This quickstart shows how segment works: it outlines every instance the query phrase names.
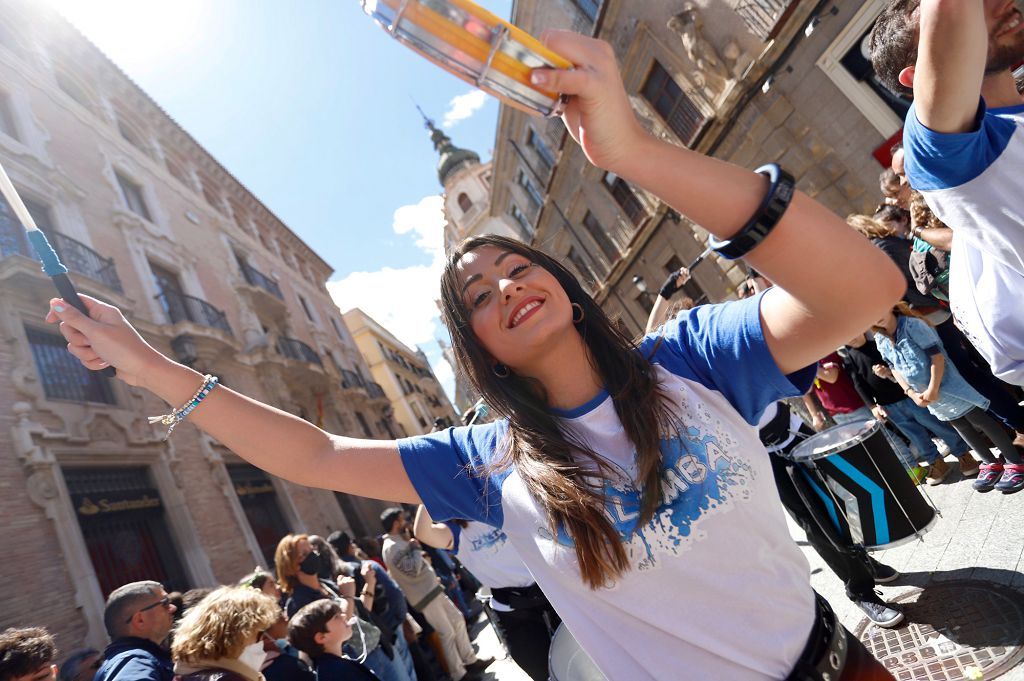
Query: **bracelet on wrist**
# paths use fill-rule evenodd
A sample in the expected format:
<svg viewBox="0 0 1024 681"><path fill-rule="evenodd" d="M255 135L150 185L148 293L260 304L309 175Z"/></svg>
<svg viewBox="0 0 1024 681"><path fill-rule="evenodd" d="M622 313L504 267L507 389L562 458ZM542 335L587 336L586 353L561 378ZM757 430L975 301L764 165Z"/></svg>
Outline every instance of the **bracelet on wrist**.
<svg viewBox="0 0 1024 681"><path fill-rule="evenodd" d="M165 415L155 416L147 418L150 424L160 423L169 426L163 440L169 439L174 427L188 416L206 397L216 386L219 382L219 378L206 373L202 384L189 400L182 406Z"/></svg>
<svg viewBox="0 0 1024 681"><path fill-rule="evenodd" d="M708 239L708 246L722 257L731 260L743 257L759 245L777 225L787 209L795 192L795 179L777 164L772 163L756 168L755 173L766 175L770 181L769 190L754 215L738 233L728 240L722 240L712 235Z"/></svg>

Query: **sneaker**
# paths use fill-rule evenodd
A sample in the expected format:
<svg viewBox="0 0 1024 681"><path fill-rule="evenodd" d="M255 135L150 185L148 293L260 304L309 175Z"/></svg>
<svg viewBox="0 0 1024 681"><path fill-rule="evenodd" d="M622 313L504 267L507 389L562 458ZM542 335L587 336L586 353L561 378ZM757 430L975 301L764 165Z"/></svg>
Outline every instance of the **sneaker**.
<svg viewBox="0 0 1024 681"><path fill-rule="evenodd" d="M1020 491L1024 486L1024 464L1005 464L1003 473L998 482L994 484L994 489L1000 491L1004 494L1011 494Z"/></svg>
<svg viewBox="0 0 1024 681"><path fill-rule="evenodd" d="M999 480L1003 474L1004 468L1002 463L980 463L978 476L973 484L974 490L982 493L991 491Z"/></svg>
<svg viewBox="0 0 1024 681"><path fill-rule="evenodd" d="M927 478L927 470L919 465L915 465L913 468L907 469L910 477L915 486L919 485Z"/></svg>
<svg viewBox="0 0 1024 681"><path fill-rule="evenodd" d="M968 477L976 475L979 470L979 465L977 461L970 452L968 452L958 457L961 474L964 477Z"/></svg>
<svg viewBox="0 0 1024 681"><path fill-rule="evenodd" d="M855 604L872 622L878 626L885 628L891 628L896 626L904 620L904 614L894 606L886 603L873 594L865 599L852 599Z"/></svg>
<svg viewBox="0 0 1024 681"><path fill-rule="evenodd" d="M472 674L481 674L488 666L494 662L495 658L491 655L490 657L480 658L478 656L477 660L472 663L465 666L467 673Z"/></svg>
<svg viewBox="0 0 1024 681"><path fill-rule="evenodd" d="M931 486L936 486L943 482L950 472L952 468L942 458L938 458L931 464L925 482Z"/></svg>
<svg viewBox="0 0 1024 681"><path fill-rule="evenodd" d="M900 572L890 566L878 562L873 559L869 559L869 561L874 573L874 580L876 584L880 584L893 582L901 576Z"/></svg>

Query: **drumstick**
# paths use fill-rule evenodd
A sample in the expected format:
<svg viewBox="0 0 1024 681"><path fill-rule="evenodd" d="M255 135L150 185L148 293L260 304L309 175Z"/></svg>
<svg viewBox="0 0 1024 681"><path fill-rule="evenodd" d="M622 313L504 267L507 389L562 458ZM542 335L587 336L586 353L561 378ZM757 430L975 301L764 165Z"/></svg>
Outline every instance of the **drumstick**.
<svg viewBox="0 0 1024 681"><path fill-rule="evenodd" d="M0 165L0 192L21 223L26 232L27 239L32 245L42 265L43 272L49 276L63 299L88 317L88 312L67 274L68 270L60 260L59 256L49 243L45 235L38 227L13 185L1 163ZM109 366L99 371L102 376L113 377L117 371Z"/></svg>
<svg viewBox="0 0 1024 681"><path fill-rule="evenodd" d="M708 247L686 268L689 273L704 260L712 251L712 247Z"/></svg>

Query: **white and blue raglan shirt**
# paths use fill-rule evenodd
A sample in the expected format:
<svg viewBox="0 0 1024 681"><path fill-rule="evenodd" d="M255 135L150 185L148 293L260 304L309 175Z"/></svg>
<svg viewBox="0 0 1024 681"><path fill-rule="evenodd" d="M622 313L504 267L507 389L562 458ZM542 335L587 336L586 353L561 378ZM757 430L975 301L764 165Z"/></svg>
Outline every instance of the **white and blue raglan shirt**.
<svg viewBox="0 0 1024 681"><path fill-rule="evenodd" d="M921 192L936 216L953 229L949 282L951 311L960 327L987 361L996 376L1010 383L1024 386L1024 208L1024 104L988 110L981 101L974 131L954 134L935 132L921 124L912 105L904 129L905 171L911 186Z"/></svg>
<svg viewBox="0 0 1024 681"><path fill-rule="evenodd" d="M447 523L453 535L454 541L452 551L472 574L485 586L491 588L518 588L532 586L536 582L502 529L477 521L468 521L467 527L463 528L453 521ZM493 601L491 605L496 610L508 611L513 609L504 604Z"/></svg>
<svg viewBox="0 0 1024 681"><path fill-rule="evenodd" d="M635 484L635 449L625 433L609 395L604 392L574 410L558 413L564 427L624 472L621 478L606 481L607 512L619 531L630 562L629 570L612 587L592 590L581 579L572 540L561 531L552 536L547 518L514 469L487 476L480 468L495 456L508 425L504 422L458 428L398 441L405 470L433 518L471 518L501 528L578 642L611 681L663 681L667 679L722 679L752 681L786 678L806 644L816 614L808 564L788 532L768 458L755 426L766 406L779 398L804 394L814 376L814 365L787 377L780 372L768 349L759 319L760 299L772 290L747 300L686 310L642 341L639 351L650 358L683 431L660 443L663 459L662 500L651 522L637 526L641 496Z"/></svg>

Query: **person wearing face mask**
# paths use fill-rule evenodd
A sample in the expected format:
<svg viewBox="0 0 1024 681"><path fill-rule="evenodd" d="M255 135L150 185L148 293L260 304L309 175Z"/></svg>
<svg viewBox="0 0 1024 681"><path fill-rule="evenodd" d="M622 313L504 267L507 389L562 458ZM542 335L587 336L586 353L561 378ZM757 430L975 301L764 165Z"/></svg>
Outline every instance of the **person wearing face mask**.
<svg viewBox="0 0 1024 681"><path fill-rule="evenodd" d="M263 633L280 619L280 608L271 597L247 587L227 586L216 589L186 613L177 627L172 648L174 663L175 681L266 681L260 670L266 660Z"/></svg>
<svg viewBox="0 0 1024 681"><path fill-rule="evenodd" d="M280 540L275 553L275 563L280 587L286 597L285 610L289 619L306 604L322 599L353 602L357 632L347 644L347 652L350 657L362 661L384 681L417 681L411 678L403 662L396 657L391 643L394 639L390 631L385 638L381 629L372 623L372 617L363 600L373 595L373 587L364 585L363 592L358 599L355 590L355 581L349 577L340 577L336 584L319 576L325 557L314 549L307 535L287 535Z"/></svg>

